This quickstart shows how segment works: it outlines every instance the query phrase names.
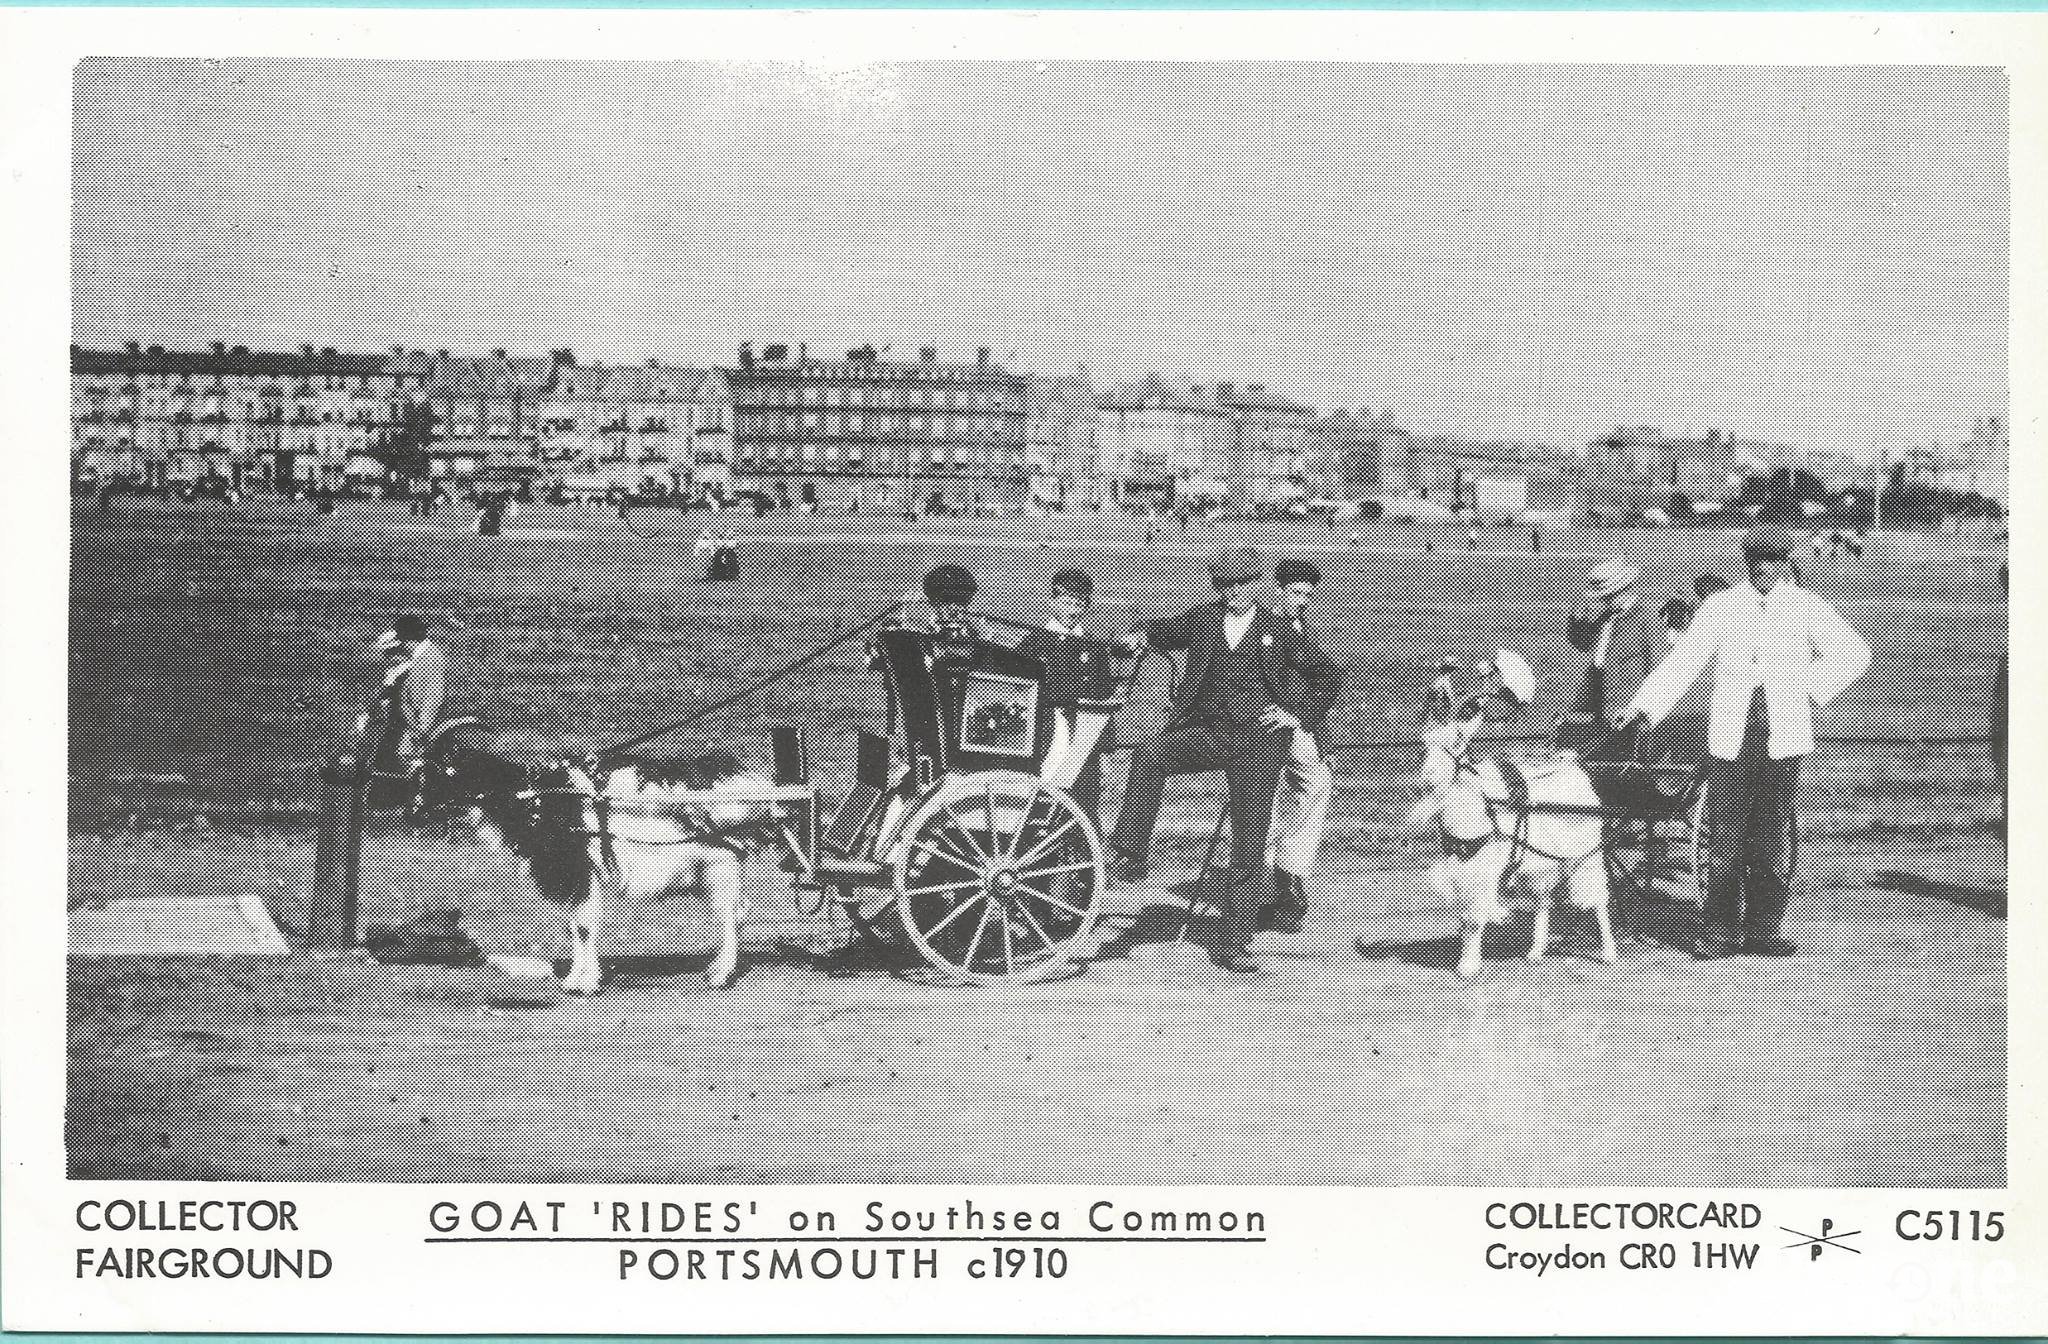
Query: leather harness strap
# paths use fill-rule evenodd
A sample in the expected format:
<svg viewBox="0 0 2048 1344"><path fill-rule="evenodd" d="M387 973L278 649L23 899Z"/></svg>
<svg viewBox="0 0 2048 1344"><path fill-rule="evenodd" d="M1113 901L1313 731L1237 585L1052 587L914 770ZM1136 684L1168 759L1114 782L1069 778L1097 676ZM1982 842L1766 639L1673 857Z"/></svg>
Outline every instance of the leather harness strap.
<svg viewBox="0 0 2048 1344"><path fill-rule="evenodd" d="M1459 839L1446 830L1441 832L1442 845L1446 855L1462 862L1468 862L1490 843L1499 838L1497 832L1490 832L1467 839Z"/></svg>
<svg viewBox="0 0 2048 1344"><path fill-rule="evenodd" d="M1493 760L1506 792L1506 798L1496 799L1486 789L1480 771L1467 752L1460 751L1453 756L1456 771L1473 776L1480 784L1479 791L1493 828L1491 833L1469 839L1454 838L1447 830L1442 833L1445 854L1467 862L1496 838L1508 840L1511 852L1503 873L1504 884L1515 876L1525 855L1576 866L1591 855L1572 856L1555 854L1535 846L1528 840L1534 808L1528 776L1523 766L1504 757ZM1503 810L1511 816L1512 824L1504 827L1499 816Z"/></svg>

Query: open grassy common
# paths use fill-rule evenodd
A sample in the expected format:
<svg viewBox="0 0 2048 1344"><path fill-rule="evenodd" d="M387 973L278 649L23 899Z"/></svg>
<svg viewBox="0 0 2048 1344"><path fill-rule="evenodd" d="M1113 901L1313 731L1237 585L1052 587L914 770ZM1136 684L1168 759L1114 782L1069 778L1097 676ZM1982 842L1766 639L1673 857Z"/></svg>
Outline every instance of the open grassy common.
<svg viewBox="0 0 2048 1344"><path fill-rule="evenodd" d="M1980 737L2006 629L1994 553L1888 536L1866 561L1821 565L1810 578L1873 642L1876 667L1827 717L1823 731L1867 742L1827 747L1810 764L1802 822L1807 888L1789 923L1804 956L1701 964L1650 937L1610 969L1574 954L1526 966L1526 918L1470 987L1449 974L1449 916L1424 906L1421 844L1392 833L1414 758L1400 749L1347 753L1309 928L1258 947L1267 972L1247 982L1156 947L1098 961L1076 979L1004 992L817 974L785 948L823 937L767 863L750 883L756 968L722 996L682 973L708 945L693 910L620 910L615 944L630 968L590 1004L490 972L411 971L316 959L74 958L70 1012L72 1170L83 1175L409 1179L820 1180L1997 1186L2005 1176L2005 875L1996 780L1981 744L1896 745L1898 739ZM330 517L267 498L236 509L130 501L75 517L71 613L72 904L197 890L260 894L289 933L303 921L313 868L305 829L261 818L310 803L316 764L335 748L375 685L370 643L396 610L438 619L455 664L453 704L534 752L599 747L721 695L873 616L943 558L979 573L987 610L1031 617L1053 570L1080 562L1098 581L1098 628L1111 633L1203 598L1213 533L1088 514L1039 522L794 517L743 521L739 582L701 584L690 548L703 516L530 508L498 539L359 500ZM1385 525L1350 539L1311 524L1250 527L1270 550L1312 554L1328 576L1316 624L1348 675L1333 741L1381 743L1409 735L1435 660L1520 649L1543 677L1535 727L1554 720L1577 664L1562 640L1569 599L1594 559L1620 552L1644 564L1656 600L1737 565L1732 533L1554 531L1534 554L1525 530L1488 531L1475 552L1459 534ZM561 930L501 859L468 843L377 833L364 869L368 920L452 907L494 952L564 955ZM858 643L682 737L762 755L767 724L807 723L828 797L844 786L855 726L883 727L882 694ZM1221 801L1209 780L1172 788L1156 863L1168 879L1193 872ZM1137 686L1124 735L1145 732L1166 690L1157 662Z"/></svg>

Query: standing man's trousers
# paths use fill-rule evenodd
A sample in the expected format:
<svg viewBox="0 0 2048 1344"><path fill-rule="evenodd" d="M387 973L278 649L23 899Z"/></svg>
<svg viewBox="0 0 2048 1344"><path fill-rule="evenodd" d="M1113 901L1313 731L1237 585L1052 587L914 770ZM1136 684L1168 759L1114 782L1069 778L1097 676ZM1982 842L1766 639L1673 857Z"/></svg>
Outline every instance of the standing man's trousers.
<svg viewBox="0 0 2048 1344"><path fill-rule="evenodd" d="M1710 838L1711 873L1703 912L1709 929L1758 937L1777 937L1789 902L1794 855L1795 809L1800 757L1773 760L1768 753L1768 720L1754 711L1740 752L1734 761L1710 758L1706 779Z"/></svg>
<svg viewBox="0 0 2048 1344"><path fill-rule="evenodd" d="M1320 852L1334 786L1334 773L1323 757L1316 737L1305 729L1294 733L1275 797L1267 859L1271 865L1305 882Z"/></svg>
<svg viewBox="0 0 2048 1344"><path fill-rule="evenodd" d="M1250 942L1259 911L1272 894L1264 872L1278 783L1290 750L1290 735L1255 725L1247 727L1211 723L1179 725L1134 746L1128 779L1110 844L1118 853L1142 859L1149 851L1160 808L1165 779L1171 775L1222 770L1229 799L1230 869L1226 910L1225 948L1240 950Z"/></svg>

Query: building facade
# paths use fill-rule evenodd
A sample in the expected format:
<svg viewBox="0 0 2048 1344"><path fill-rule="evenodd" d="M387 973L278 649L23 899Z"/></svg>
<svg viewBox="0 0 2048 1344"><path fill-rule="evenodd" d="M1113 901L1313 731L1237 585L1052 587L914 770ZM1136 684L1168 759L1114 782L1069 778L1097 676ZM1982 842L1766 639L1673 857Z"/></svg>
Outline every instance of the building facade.
<svg viewBox="0 0 2048 1344"><path fill-rule="evenodd" d="M824 507L888 511L1016 508L1026 504L1032 481L1026 454L1026 380L994 363L983 349L972 364L940 362L936 349L925 346L916 362L885 362L871 345L850 350L844 359L813 359L806 346L765 345L757 357L751 343L741 345L737 366L723 370L732 398L732 476L738 488L764 490L780 501Z"/></svg>
<svg viewBox="0 0 2048 1344"><path fill-rule="evenodd" d="M1304 467L1307 489L1311 495L1329 499L1363 500L1382 493L1384 464L1403 462L1406 434L1393 421L1391 413L1376 414L1367 408L1355 413L1341 407L1313 423L1308 429Z"/></svg>
<svg viewBox="0 0 2048 1344"><path fill-rule="evenodd" d="M425 394L427 367L401 351L369 356L304 345L296 353L264 352L217 342L205 351L175 351L130 341L122 350L71 349L74 478L86 481L120 480L155 489L212 478L243 488L263 481L281 489L341 486L352 476L382 473L374 457L412 400Z"/></svg>
<svg viewBox="0 0 2048 1344"><path fill-rule="evenodd" d="M581 365L567 349L552 353L550 377L535 395L533 417L535 455L543 476L578 494L607 493L616 489L726 497L732 491L730 391L722 372L649 361L643 366Z"/></svg>
<svg viewBox="0 0 2048 1344"><path fill-rule="evenodd" d="M1091 507L1107 502L1110 493L1098 462L1098 414L1095 391L1084 370L1072 375L1025 374L1025 456L1032 500L1047 508Z"/></svg>
<svg viewBox="0 0 2048 1344"><path fill-rule="evenodd" d="M1304 498L1308 492L1307 468L1313 427L1317 417L1313 408L1273 392L1260 382L1241 387L1227 382L1216 385L1216 400L1231 419L1234 439L1225 469L1233 505L1242 509L1274 508Z"/></svg>
<svg viewBox="0 0 2048 1344"><path fill-rule="evenodd" d="M1744 438L1716 429L1694 436L1668 437L1657 427L1622 427L1588 445L1584 506L1607 514L1636 513L1650 507L1666 508L1676 495L1694 504L1722 503L1739 493L1745 479L1796 464L1796 454L1788 445Z"/></svg>
<svg viewBox="0 0 2048 1344"><path fill-rule="evenodd" d="M1117 499L1162 504L1191 496L1246 510L1274 506L1307 494L1309 462L1315 449L1315 410L1256 384L1167 382L1155 373L1116 387L1098 399L1098 462Z"/></svg>
<svg viewBox="0 0 2048 1344"><path fill-rule="evenodd" d="M1189 495L1221 495L1228 483L1217 471L1226 463L1236 436L1228 414L1202 386L1168 382L1155 373L1143 379L1113 387L1098 399L1098 460L1115 502L1164 508Z"/></svg>
<svg viewBox="0 0 2048 1344"><path fill-rule="evenodd" d="M482 358L453 356L442 350L435 357L426 396L434 434L427 450L432 477L453 481L491 480L532 483L539 474L537 422L554 370L553 360L530 357L513 357L501 348Z"/></svg>
<svg viewBox="0 0 2048 1344"><path fill-rule="evenodd" d="M1976 495L2005 507L2009 499L2009 432L2005 416L1978 417L1972 424L1969 434L1955 445L1931 448L1909 455L1914 479L1938 489L1960 495Z"/></svg>
<svg viewBox="0 0 2048 1344"><path fill-rule="evenodd" d="M73 471L80 481L122 480L151 489L206 479L291 490L369 485L389 474L390 451L402 433L418 435L423 470L435 478L458 482L490 478L547 485L577 477L600 493L611 488L722 491L731 490L730 392L721 372L650 363L644 367L581 365L564 349L547 358L514 357L501 350L481 359L395 347L380 355L301 347L297 353L262 352L217 343L208 351L174 351L132 342L116 352L72 348Z"/></svg>

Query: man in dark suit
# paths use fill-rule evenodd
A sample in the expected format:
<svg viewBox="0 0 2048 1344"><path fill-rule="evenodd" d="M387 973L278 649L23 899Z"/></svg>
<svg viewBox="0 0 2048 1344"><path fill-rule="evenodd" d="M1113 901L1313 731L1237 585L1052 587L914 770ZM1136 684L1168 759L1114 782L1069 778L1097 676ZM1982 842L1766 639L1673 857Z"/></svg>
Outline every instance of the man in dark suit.
<svg viewBox="0 0 2048 1344"><path fill-rule="evenodd" d="M1558 735L1558 746L1585 753L1609 746L1608 720L1616 708L1628 704L1664 654L1640 594L1641 569L1625 560L1612 559L1595 566L1580 604L1567 623L1567 639L1575 649L1590 655L1577 694Z"/></svg>
<svg viewBox="0 0 2048 1344"><path fill-rule="evenodd" d="M1265 866L1276 790L1296 733L1307 722L1321 722L1336 697L1337 671L1320 647L1255 600L1266 570L1259 552L1241 545L1218 553L1209 564L1218 600L1151 624L1147 635L1152 648L1186 652L1186 668L1161 734L1136 746L1111 845L1113 876L1124 882L1143 881L1166 777L1175 774L1223 770L1228 788L1231 841L1222 933L1211 955L1218 966L1243 973L1258 969L1244 954L1274 887Z"/></svg>

